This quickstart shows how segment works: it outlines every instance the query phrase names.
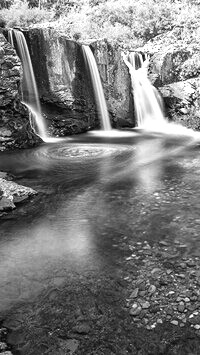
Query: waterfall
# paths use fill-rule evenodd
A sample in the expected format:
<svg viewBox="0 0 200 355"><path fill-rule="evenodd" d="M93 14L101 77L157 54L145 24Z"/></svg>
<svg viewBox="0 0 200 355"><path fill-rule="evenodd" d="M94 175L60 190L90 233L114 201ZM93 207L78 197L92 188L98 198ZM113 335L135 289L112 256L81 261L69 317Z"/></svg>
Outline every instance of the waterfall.
<svg viewBox="0 0 200 355"><path fill-rule="evenodd" d="M133 52L131 52L127 55L122 54L124 61L128 67L131 77L134 98L134 102L137 120L137 124L139 128L156 129L156 130L161 129L165 126L167 122L164 116L163 104L162 99L157 89L153 86L148 78L148 67L149 61L146 55L144 61L141 54Z"/></svg>
<svg viewBox="0 0 200 355"><path fill-rule="evenodd" d="M25 37L21 31L15 29L11 29L8 35L8 39L12 46L15 47L16 51L19 56L21 60L23 69L22 92L23 103L25 104L31 113L31 118L33 122L35 133L39 135L44 141L48 140L48 136L46 127L44 119L41 112L39 97L36 83L34 73L30 56L28 48Z"/></svg>
<svg viewBox="0 0 200 355"><path fill-rule="evenodd" d="M110 122L110 120L109 115L103 90L100 77L95 59L93 54L89 46L83 44L82 49L83 47L84 58L87 66L88 66L91 77L93 87L95 96L95 99L98 111L98 114L100 118L103 130L108 131L112 129Z"/></svg>

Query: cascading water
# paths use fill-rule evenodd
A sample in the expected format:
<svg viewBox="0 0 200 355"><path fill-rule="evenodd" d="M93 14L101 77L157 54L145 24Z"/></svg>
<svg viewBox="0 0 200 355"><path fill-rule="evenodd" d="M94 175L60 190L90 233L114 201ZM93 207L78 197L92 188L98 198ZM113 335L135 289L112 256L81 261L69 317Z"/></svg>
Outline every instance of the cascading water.
<svg viewBox="0 0 200 355"><path fill-rule="evenodd" d="M22 93L23 102L27 107L31 113L31 117L34 123L34 130L44 141L48 141L48 136L46 126L43 118L41 112L38 92L31 60L27 44L24 36L21 31L12 28L9 32L8 37L9 41L13 47L15 47L18 54L21 60L23 69Z"/></svg>
<svg viewBox="0 0 200 355"><path fill-rule="evenodd" d="M157 89L153 86L148 78L148 70L149 60L146 54L144 57L144 61L142 54L131 52L127 54L129 55L122 54L123 59L129 70L131 77L134 98L134 102L137 119L138 127L150 131L158 132L164 134L168 134L177 136L181 136L190 137L194 142L194 140L199 142L200 138L199 132L194 131L183 126L172 122L168 122L164 116L163 101Z"/></svg>
<svg viewBox="0 0 200 355"><path fill-rule="evenodd" d="M88 66L91 77L93 87L95 96L96 103L98 111L101 121L103 130L108 131L112 129L110 122L109 114L108 112L103 90L100 77L95 59L93 54L89 46L85 45L82 46L83 50L84 56L85 61Z"/></svg>
<svg viewBox="0 0 200 355"><path fill-rule="evenodd" d="M147 74L148 66L149 62L146 56L144 61L141 54L133 52L130 52L126 57L123 53L123 57L124 61L128 67L130 72L133 90L135 108L137 119L138 127L141 128L155 129L161 128L166 125L166 120L164 116L163 108L162 99L156 88L152 86L148 78Z"/></svg>

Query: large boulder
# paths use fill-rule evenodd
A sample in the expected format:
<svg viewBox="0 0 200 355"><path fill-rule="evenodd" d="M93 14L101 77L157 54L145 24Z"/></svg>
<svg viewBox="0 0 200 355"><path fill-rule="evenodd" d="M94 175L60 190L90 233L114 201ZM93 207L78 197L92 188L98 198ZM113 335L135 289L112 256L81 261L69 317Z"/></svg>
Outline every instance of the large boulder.
<svg viewBox="0 0 200 355"><path fill-rule="evenodd" d="M38 87L43 110L47 117L50 117L55 132L61 135L76 133L93 128L100 127L100 123L98 118L91 78L84 61L82 47L81 43L68 39L66 35L62 34L51 28L33 28L24 32L29 48ZM131 85L128 71L121 58L121 51L115 46L104 40L88 43L94 53L102 81L112 125L116 127L134 125L133 112L133 101L130 89Z"/></svg>
<svg viewBox="0 0 200 355"><path fill-rule="evenodd" d="M15 51L7 41L2 33L0 31L0 151L7 149L18 148L23 148L35 145L39 140L32 130L29 120L29 115L27 109L21 104L20 85L22 75L21 64L17 56Z"/></svg>

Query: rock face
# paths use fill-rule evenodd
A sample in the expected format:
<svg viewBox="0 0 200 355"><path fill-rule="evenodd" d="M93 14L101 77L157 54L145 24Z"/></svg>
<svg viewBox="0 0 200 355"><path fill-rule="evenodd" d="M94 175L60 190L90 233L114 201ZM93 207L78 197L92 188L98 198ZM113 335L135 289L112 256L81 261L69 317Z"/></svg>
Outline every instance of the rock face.
<svg viewBox="0 0 200 355"><path fill-rule="evenodd" d="M27 109L20 103L20 82L22 73L20 62L15 52L5 38L1 32L0 35L0 151L7 149L18 148L24 148L35 144L39 140L32 130L30 124Z"/></svg>
<svg viewBox="0 0 200 355"><path fill-rule="evenodd" d="M108 41L104 40L100 40L92 43L91 46L94 54L101 78L104 90L104 92L110 114L112 118L114 128L115 127L131 127L135 124L134 117L134 105L133 101L130 77L127 67L122 59L121 50L116 44L111 45Z"/></svg>
<svg viewBox="0 0 200 355"><path fill-rule="evenodd" d="M180 122L187 127L199 130L200 126L199 118L200 110L200 54L199 45L196 43L186 44L183 39L179 38L178 34L172 31L166 37L160 36L154 39L154 41L150 42L140 49L143 52L149 53L151 58L150 65L150 78L154 86L156 86L161 93L164 99L166 109L166 113L170 120ZM177 42L174 38L178 38Z"/></svg>
<svg viewBox="0 0 200 355"><path fill-rule="evenodd" d="M52 121L54 133L56 132L60 135L78 133L93 128L101 127L97 116L96 107L90 75L85 65L81 45L74 41L68 40L66 36L59 33L52 29L34 28L24 33L28 44L38 87L41 100L44 103L43 110ZM104 88L105 94L107 100L112 126L133 126L133 102L130 87L130 80L127 69L121 59L121 52L106 42L91 42L91 48L95 56Z"/></svg>

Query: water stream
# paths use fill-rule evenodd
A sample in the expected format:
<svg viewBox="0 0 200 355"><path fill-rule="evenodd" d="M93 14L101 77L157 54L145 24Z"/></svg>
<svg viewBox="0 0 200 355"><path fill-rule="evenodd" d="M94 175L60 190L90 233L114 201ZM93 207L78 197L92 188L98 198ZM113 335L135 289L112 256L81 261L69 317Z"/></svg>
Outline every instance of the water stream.
<svg viewBox="0 0 200 355"><path fill-rule="evenodd" d="M9 32L9 36L8 38L10 42L16 49L17 53L20 57L23 69L22 93L23 102L27 107L31 113L32 117L33 127L36 133L45 141L48 139L46 124L41 112L40 102L34 73L30 56L27 44L24 36L21 31L12 28Z"/></svg>
<svg viewBox="0 0 200 355"><path fill-rule="evenodd" d="M93 54L89 46L85 45L82 46L84 55L85 61L88 66L91 77L93 87L94 91L97 108L101 124L102 124L102 129L106 131L110 131L112 129L110 121L109 115L105 98L101 81L99 73L95 59Z"/></svg>

